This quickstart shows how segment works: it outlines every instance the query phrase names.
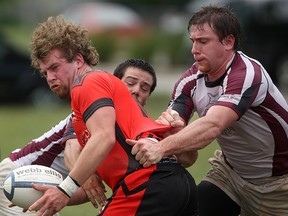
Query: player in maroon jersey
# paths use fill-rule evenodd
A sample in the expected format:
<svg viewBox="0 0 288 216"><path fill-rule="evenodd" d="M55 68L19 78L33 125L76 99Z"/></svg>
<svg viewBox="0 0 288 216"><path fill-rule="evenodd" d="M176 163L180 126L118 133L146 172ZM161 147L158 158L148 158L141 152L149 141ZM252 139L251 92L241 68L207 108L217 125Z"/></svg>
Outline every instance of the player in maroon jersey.
<svg viewBox="0 0 288 216"><path fill-rule="evenodd" d="M196 151L204 148L216 139L220 146L222 151L217 150L214 157L209 160L212 168L198 186L199 202L199 215L204 216L219 215L223 216L240 215L288 215L288 207L286 197L288 197L288 106L283 96L274 84L263 66L256 60L239 51L239 47L241 31L240 24L237 18L229 8L212 6L206 6L192 16L188 27L192 44L192 53L196 61L180 78L175 85L170 104L170 108L178 112L187 125L195 111L200 117L178 133L170 136L154 145L147 143L139 143L133 146L133 152L138 160L146 167L159 161L163 156L192 150ZM129 141L132 145L138 142Z"/></svg>

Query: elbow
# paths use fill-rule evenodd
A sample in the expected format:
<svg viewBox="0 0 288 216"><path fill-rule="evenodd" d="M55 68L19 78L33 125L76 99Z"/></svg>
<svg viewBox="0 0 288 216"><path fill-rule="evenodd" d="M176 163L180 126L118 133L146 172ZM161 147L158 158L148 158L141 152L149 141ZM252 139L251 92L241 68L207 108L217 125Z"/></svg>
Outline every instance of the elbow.
<svg viewBox="0 0 288 216"><path fill-rule="evenodd" d="M110 143L108 144L114 145L116 141L116 138L114 134L112 135L108 133L104 134L103 135L103 139L107 142L105 143Z"/></svg>
<svg viewBox="0 0 288 216"><path fill-rule="evenodd" d="M194 151L194 150L192 151L184 152L180 154L176 155L177 157L178 162L181 163L182 166L186 168L189 167L195 163L198 157L198 151Z"/></svg>
<svg viewBox="0 0 288 216"><path fill-rule="evenodd" d="M212 122L212 124L209 130L211 135L212 140L210 141L212 141L218 137L218 136L222 134L222 133L225 129L225 128L222 124L221 126L221 122L217 121L219 122Z"/></svg>
<svg viewBox="0 0 288 216"><path fill-rule="evenodd" d="M115 144L116 140L116 138L114 134L106 133L102 133L101 135L99 134L96 136L100 136L99 135L102 137L100 139L96 138L96 140L101 140L101 143L105 143L106 147L112 149Z"/></svg>

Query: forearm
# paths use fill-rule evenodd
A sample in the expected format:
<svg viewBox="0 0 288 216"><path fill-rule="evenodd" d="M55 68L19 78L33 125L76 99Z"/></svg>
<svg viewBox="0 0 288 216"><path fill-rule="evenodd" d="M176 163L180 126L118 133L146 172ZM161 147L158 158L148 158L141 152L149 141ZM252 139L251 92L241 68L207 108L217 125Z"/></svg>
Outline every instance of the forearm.
<svg viewBox="0 0 288 216"><path fill-rule="evenodd" d="M70 170L72 169L78 158L81 152L81 147L78 142L77 139L70 139L66 141L66 143L64 153L64 162L66 167Z"/></svg>
<svg viewBox="0 0 288 216"><path fill-rule="evenodd" d="M205 147L213 141L217 136L221 134L221 130L218 124L205 117L203 117L196 120L177 133L166 138L160 142L163 156L167 156L173 154L180 154L188 151L195 152Z"/></svg>
<svg viewBox="0 0 288 216"><path fill-rule="evenodd" d="M81 185L94 173L95 173L98 167L105 158L109 153L113 146L115 141L111 140L110 135L100 133L90 137L90 138L86 144L78 158L78 159L73 168L69 174L73 179L77 181L79 185Z"/></svg>
<svg viewBox="0 0 288 216"><path fill-rule="evenodd" d="M72 196L69 200L68 204L69 206L73 205L77 205L85 203L89 201L89 200L86 195L82 188L79 188Z"/></svg>

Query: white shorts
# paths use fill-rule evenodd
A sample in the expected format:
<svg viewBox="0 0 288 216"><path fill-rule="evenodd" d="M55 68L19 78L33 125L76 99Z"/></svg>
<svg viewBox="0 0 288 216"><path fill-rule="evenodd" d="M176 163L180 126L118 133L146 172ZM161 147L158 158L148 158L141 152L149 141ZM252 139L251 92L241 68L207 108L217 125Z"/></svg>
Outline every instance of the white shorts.
<svg viewBox="0 0 288 216"><path fill-rule="evenodd" d="M0 216L34 216L37 214L34 212L29 212L23 213L23 209L19 207L15 206L11 208L8 207L8 206L11 202L7 199L3 191L3 184L6 177L8 173L17 168L10 158L4 158L0 163L0 208ZM58 213L53 216L59 216L59 214Z"/></svg>
<svg viewBox="0 0 288 216"><path fill-rule="evenodd" d="M273 177L264 178L252 180L247 180L243 179L230 168L226 163L223 156L221 151L216 150L214 155L215 156L209 159L209 163L211 164L212 168L207 175L203 180L208 181L219 187L221 189L233 200L241 207L241 216L288 216L288 175Z"/></svg>

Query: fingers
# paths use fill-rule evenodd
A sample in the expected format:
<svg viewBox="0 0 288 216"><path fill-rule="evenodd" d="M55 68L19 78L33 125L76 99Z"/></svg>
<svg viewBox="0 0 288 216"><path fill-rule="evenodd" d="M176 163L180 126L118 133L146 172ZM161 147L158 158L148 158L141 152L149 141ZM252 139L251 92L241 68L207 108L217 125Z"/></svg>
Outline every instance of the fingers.
<svg viewBox="0 0 288 216"><path fill-rule="evenodd" d="M128 144L133 146L131 151L132 155L136 155L139 151L140 150L140 146L136 144L138 143L136 140L126 139L126 141Z"/></svg>
<svg viewBox="0 0 288 216"><path fill-rule="evenodd" d="M134 146L133 146L131 151L132 155L135 155L135 158L138 162L139 160L139 163L143 165L146 161L147 159L144 157L145 153L144 155L145 150L141 149L142 143L140 143L134 140L126 139L127 144L128 143L132 143L130 144L134 143Z"/></svg>
<svg viewBox="0 0 288 216"><path fill-rule="evenodd" d="M134 149L135 155L135 159L137 160L142 164L147 160L145 156L145 153L148 152L144 149L143 148L141 149L140 145L134 145L136 146L132 148L132 152Z"/></svg>
<svg viewBox="0 0 288 216"><path fill-rule="evenodd" d="M126 139L126 143L132 146L133 146L138 143L138 141L130 139Z"/></svg>
<svg viewBox="0 0 288 216"><path fill-rule="evenodd" d="M183 127L185 126L185 122L183 120L180 116L179 113L174 110L170 109L167 109L168 114L173 118L173 121L170 122L170 125L173 127Z"/></svg>
<svg viewBox="0 0 288 216"><path fill-rule="evenodd" d="M95 208L98 208L98 202L101 206L101 198L100 201L95 192L92 192L91 190L89 191L85 191L88 198L92 204Z"/></svg>
<svg viewBox="0 0 288 216"><path fill-rule="evenodd" d="M91 176L90 176L88 180L82 185L82 187L86 194L88 198L92 204L95 208L98 208L98 204L102 206L104 206L106 202L107 198L105 194L106 190L101 178L96 174L95 174Z"/></svg>
<svg viewBox="0 0 288 216"><path fill-rule="evenodd" d="M11 208L17 206L15 205L12 203L11 202L8 206L8 208ZM28 211L28 209L23 209L22 212L24 213Z"/></svg>
<svg viewBox="0 0 288 216"><path fill-rule="evenodd" d="M173 123L173 118L169 113L165 111L166 112L162 112L161 117L160 115L156 121L157 122L164 125L169 125L172 121Z"/></svg>
<svg viewBox="0 0 288 216"><path fill-rule="evenodd" d="M133 146L131 151L134 156L135 154L135 159L142 165L146 168L147 167L152 166L150 165L155 164L159 161L153 159L153 157L149 154L148 150L149 146L148 148L144 143L138 142Z"/></svg>
<svg viewBox="0 0 288 216"><path fill-rule="evenodd" d="M15 205L12 203L11 203L7 206L10 208L14 207Z"/></svg>
<svg viewBox="0 0 288 216"><path fill-rule="evenodd" d="M98 204L102 206L104 206L106 202L107 198L105 194L104 195L103 190L100 192L96 190L89 190L91 191L86 191L86 193L90 201L95 208L98 208Z"/></svg>
<svg viewBox="0 0 288 216"><path fill-rule="evenodd" d="M126 142L133 146L131 152L134 156L135 154L135 158L145 168L157 163L161 160L162 156L162 155L158 153L159 145L157 144L154 143L156 142L146 139L141 139L137 141L128 139L126 139Z"/></svg>
<svg viewBox="0 0 288 216"><path fill-rule="evenodd" d="M43 185L32 183L32 187L36 190L38 191L42 191L45 192L45 190L46 190L50 187L46 185Z"/></svg>
<svg viewBox="0 0 288 216"><path fill-rule="evenodd" d="M35 211L33 210L37 209L38 206L40 206L45 203L43 196L42 197L34 202L28 209L30 211ZM40 185L32 183L32 187L36 190L45 192L48 189L47 186L43 185ZM41 212L44 213L46 211ZM42 211L38 211L40 212Z"/></svg>
<svg viewBox="0 0 288 216"><path fill-rule="evenodd" d="M36 216L49 215L47 216L52 215L51 216L55 213L59 211L68 203L69 199L68 197L55 186L45 185L32 184L33 188L39 191L43 191L44 195L33 203L28 209L29 211L33 211L37 210L37 212Z"/></svg>
<svg viewBox="0 0 288 216"><path fill-rule="evenodd" d="M174 128L183 128L185 125L184 121L181 119L177 119L179 120L176 120L172 122L171 121L171 126Z"/></svg>
<svg viewBox="0 0 288 216"><path fill-rule="evenodd" d="M144 168L150 167L152 165L158 163L156 161L152 161L147 158L143 155L143 156L139 161L139 163L143 165Z"/></svg>
<svg viewBox="0 0 288 216"><path fill-rule="evenodd" d="M104 184L103 185L103 180L102 179L96 171L95 176L97 179L98 183L98 187L101 187L102 188L104 192L108 192L107 191Z"/></svg>
<svg viewBox="0 0 288 216"><path fill-rule="evenodd" d="M178 112L174 110L170 109L167 109L167 111L173 119L175 122L175 120L179 120L180 118L180 116Z"/></svg>
<svg viewBox="0 0 288 216"><path fill-rule="evenodd" d="M44 200L41 198L39 199L32 204L28 209L29 211L33 211L37 209L37 207L42 205L43 203L44 205ZM37 212L37 215L42 215L45 211L44 206Z"/></svg>
<svg viewBox="0 0 288 216"><path fill-rule="evenodd" d="M57 212L52 211L54 210L48 209L42 214L39 215L44 216L52 216ZM38 211L37 214L38 216Z"/></svg>
<svg viewBox="0 0 288 216"><path fill-rule="evenodd" d="M183 127L185 124L183 120L181 118L179 114L179 113L174 110L170 109L168 109L162 113L156 121L159 123L166 125L171 125L173 127Z"/></svg>

